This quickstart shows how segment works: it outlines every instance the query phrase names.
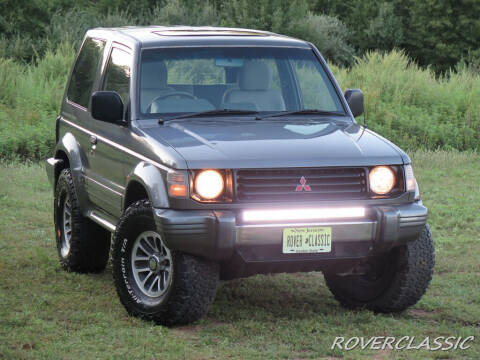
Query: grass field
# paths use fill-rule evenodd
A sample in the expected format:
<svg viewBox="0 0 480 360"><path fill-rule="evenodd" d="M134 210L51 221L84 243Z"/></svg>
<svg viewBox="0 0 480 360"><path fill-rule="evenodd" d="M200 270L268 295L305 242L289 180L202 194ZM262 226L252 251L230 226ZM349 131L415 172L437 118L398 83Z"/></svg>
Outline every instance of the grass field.
<svg viewBox="0 0 480 360"><path fill-rule="evenodd" d="M111 268L99 275L81 275L62 271L57 261L52 222L52 192L45 175L43 164L0 164L0 359L211 359L233 359L322 358L367 359L480 358L480 189L480 155L471 153L445 152L418 152L412 157L424 200L430 211L430 222L436 242L437 264L432 284L424 298L412 309L398 315L378 315L365 311L356 312L342 309L329 292L320 273L260 276L223 283L219 286L216 300L207 316L196 324L169 329L129 317L118 300L112 283ZM475 341L469 350L444 352L355 350L346 352L329 350L335 336L415 336L422 340L425 336L475 336Z"/></svg>

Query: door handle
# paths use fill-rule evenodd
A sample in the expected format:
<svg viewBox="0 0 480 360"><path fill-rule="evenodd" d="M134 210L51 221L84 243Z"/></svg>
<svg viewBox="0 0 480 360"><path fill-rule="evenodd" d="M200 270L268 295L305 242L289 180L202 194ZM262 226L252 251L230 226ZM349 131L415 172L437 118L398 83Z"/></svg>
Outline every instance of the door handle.
<svg viewBox="0 0 480 360"><path fill-rule="evenodd" d="M97 143L98 141L96 136L92 135L90 137L90 142L91 146L93 146L97 145Z"/></svg>

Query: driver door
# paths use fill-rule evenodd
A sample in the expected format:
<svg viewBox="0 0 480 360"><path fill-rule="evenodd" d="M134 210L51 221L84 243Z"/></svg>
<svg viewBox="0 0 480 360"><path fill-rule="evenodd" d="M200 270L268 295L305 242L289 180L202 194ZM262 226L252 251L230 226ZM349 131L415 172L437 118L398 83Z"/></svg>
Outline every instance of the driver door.
<svg viewBox="0 0 480 360"><path fill-rule="evenodd" d="M90 139L90 150L88 154L90 169L90 174L87 186L90 199L96 207L115 217L121 216L123 198L125 193L126 179L124 171L124 164L128 155L122 150L125 139L129 138L130 129L125 126L92 119L95 133ZM129 95L132 60L130 49L119 44L113 43L99 88L102 90L115 91L120 95L124 104L124 120L126 116L130 97Z"/></svg>

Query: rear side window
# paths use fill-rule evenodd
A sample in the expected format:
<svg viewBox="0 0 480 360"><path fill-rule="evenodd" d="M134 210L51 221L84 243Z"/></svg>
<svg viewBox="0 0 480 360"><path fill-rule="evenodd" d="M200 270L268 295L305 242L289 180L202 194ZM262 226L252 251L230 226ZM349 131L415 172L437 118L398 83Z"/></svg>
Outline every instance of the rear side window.
<svg viewBox="0 0 480 360"><path fill-rule="evenodd" d="M132 59L130 54L117 48L113 48L111 54L106 70L103 90L108 91L116 91L121 97L125 105L127 105L129 98L129 89L131 73L131 65Z"/></svg>
<svg viewBox="0 0 480 360"><path fill-rule="evenodd" d="M81 50L73 70L67 94L67 98L71 101L86 108L88 107L89 99L90 98L95 77L99 62L102 57L105 45L105 41L97 39L87 38L84 43Z"/></svg>

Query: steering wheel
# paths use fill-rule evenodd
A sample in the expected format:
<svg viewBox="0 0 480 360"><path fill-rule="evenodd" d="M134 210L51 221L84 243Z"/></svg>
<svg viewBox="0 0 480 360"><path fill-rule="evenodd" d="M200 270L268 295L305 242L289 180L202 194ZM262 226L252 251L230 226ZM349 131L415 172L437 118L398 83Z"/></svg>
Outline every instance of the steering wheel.
<svg viewBox="0 0 480 360"><path fill-rule="evenodd" d="M197 97L192 94L188 92L180 91L175 91L162 95L161 95L153 99L147 109L150 109L153 104L157 101L168 97L176 96L180 96L186 98L193 99L197 99Z"/></svg>

